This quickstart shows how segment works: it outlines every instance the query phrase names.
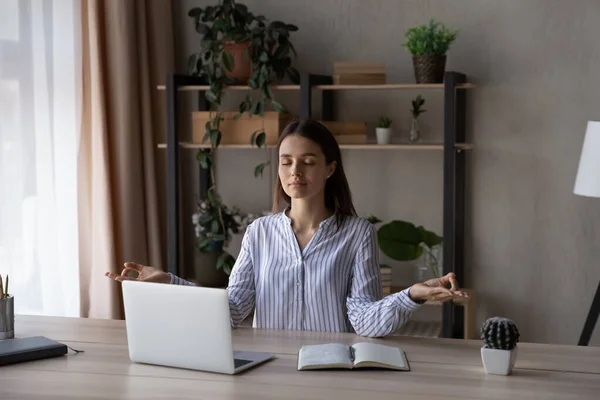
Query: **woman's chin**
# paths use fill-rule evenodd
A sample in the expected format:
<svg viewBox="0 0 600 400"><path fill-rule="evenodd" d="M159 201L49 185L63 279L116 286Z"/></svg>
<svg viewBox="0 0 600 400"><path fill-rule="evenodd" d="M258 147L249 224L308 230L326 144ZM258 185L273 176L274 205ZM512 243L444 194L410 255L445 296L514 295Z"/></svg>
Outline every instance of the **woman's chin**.
<svg viewBox="0 0 600 400"><path fill-rule="evenodd" d="M288 196L293 199L301 199L309 197L311 197L311 193L306 189L309 189L305 186L297 186L293 187L288 187L285 191Z"/></svg>

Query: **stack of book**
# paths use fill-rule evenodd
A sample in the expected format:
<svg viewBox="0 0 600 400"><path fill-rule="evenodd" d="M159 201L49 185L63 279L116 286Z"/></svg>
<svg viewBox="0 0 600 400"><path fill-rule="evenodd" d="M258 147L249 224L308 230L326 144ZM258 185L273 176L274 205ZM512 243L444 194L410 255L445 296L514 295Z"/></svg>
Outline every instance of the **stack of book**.
<svg viewBox="0 0 600 400"><path fill-rule="evenodd" d="M354 62L334 62L334 84L339 85L371 85L386 84L386 76L385 65L380 63Z"/></svg>
<svg viewBox="0 0 600 400"><path fill-rule="evenodd" d="M385 265L380 265L381 276L381 280L383 291L383 296L387 296L387 295L391 294L392 278L392 270L391 266Z"/></svg>

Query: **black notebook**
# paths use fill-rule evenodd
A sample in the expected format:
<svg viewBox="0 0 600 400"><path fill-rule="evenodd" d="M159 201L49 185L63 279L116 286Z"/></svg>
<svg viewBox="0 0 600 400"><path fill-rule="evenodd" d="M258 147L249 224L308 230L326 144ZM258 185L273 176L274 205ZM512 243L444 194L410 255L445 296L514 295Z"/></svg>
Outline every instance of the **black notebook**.
<svg viewBox="0 0 600 400"><path fill-rule="evenodd" d="M0 340L0 365L5 365L46 358L61 356L68 353L68 348L66 345L42 336L22 338L13 339Z"/></svg>

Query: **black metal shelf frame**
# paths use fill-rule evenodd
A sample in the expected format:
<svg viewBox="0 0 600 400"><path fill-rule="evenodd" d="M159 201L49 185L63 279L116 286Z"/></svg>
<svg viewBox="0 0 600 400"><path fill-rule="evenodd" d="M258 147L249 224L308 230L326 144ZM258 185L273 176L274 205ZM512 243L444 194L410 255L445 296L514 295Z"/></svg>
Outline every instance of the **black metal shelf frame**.
<svg viewBox="0 0 600 400"><path fill-rule="evenodd" d="M455 86L466 82L466 75L448 70L444 77L443 93L444 101L443 202L443 235L444 239L443 266L443 273L455 272L460 287L464 287L464 251L465 173L465 151L456 148L456 144L465 142L466 118L466 100L467 90L460 89ZM180 219L179 129L178 122L178 92L180 87L191 85L206 85L205 81L197 77L170 73L167 77L166 87L167 119L167 159L166 163L167 175L167 270L175 275L180 275L180 233L179 229ZM313 117L312 107L313 91L316 85L333 85L332 75L302 74L300 84L300 118L307 119ZM462 338L464 334L464 315L463 308L448 302L443 305L442 318L442 336L448 338ZM320 93L322 99L321 119L326 120L334 120L334 101L333 90L322 89ZM209 171L200 167L200 195L204 196L211 184ZM198 110L207 110L208 106L204 91L198 90ZM206 149L199 151L210 151Z"/></svg>

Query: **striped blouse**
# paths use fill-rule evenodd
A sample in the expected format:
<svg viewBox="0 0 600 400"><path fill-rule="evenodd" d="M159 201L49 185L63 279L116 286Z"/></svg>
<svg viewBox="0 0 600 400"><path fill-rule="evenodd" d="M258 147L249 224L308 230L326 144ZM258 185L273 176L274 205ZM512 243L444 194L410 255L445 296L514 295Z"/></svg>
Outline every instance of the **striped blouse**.
<svg viewBox="0 0 600 400"><path fill-rule="evenodd" d="M290 219L283 211L276 214L258 218L248 226L242 240L242 245L229 279L228 293L232 326L237 327L254 310L253 327L260 328L339 332L354 332L361 336L382 337L395 331L408 321L412 313L421 306L409 298L408 289L382 298L382 291L376 231L371 223L365 219L357 217L347 217L338 230L335 215L320 223L318 230L305 248L301 251L294 234ZM189 285L194 284L171 274L171 283Z"/></svg>

